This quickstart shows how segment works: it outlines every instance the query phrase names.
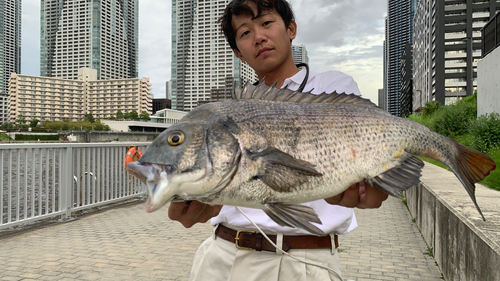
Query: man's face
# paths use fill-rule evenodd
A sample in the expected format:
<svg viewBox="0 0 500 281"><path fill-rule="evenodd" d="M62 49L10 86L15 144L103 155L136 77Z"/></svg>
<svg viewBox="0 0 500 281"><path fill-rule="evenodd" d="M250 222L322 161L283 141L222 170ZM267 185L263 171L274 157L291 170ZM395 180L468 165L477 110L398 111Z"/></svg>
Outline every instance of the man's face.
<svg viewBox="0 0 500 281"><path fill-rule="evenodd" d="M295 38L296 34L296 25L295 21L291 21L287 29L282 18L275 10L268 11L264 10L257 18L253 19L251 15L244 14L236 16L233 15L232 22L233 29L235 32L235 39L238 50L234 50L236 55L244 62L246 61L256 72L260 76L272 71L277 70L291 54L291 40ZM249 5L254 10L254 14L257 14L257 10L254 4Z"/></svg>

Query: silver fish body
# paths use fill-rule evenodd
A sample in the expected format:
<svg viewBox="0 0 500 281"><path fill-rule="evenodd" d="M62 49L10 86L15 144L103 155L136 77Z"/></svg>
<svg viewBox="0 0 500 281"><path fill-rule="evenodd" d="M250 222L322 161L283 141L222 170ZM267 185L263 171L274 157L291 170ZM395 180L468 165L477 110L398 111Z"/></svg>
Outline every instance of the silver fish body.
<svg viewBox="0 0 500 281"><path fill-rule="evenodd" d="M394 196L401 196L400 192L418 183L423 163L416 155L425 156L442 162L452 170L462 182L475 204L474 183L486 177L495 167L493 160L488 156L468 148L417 123L391 115L359 97L336 93L316 95L269 88L262 83L256 87L249 85L237 95L236 99L207 104L194 109L179 122L160 134L137 163L128 165L127 169L147 182L150 189L150 198L147 204L148 211L154 211L173 199L197 200L205 203L232 205L261 208L275 221L281 225L303 228L315 234L322 234L311 222L321 223L313 211L298 204L340 194L353 184L364 180Z"/></svg>

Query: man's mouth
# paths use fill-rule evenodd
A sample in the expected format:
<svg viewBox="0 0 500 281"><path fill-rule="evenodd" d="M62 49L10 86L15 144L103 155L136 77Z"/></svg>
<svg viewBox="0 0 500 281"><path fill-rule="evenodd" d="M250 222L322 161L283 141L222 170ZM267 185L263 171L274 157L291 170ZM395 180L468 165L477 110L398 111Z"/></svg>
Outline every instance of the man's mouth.
<svg viewBox="0 0 500 281"><path fill-rule="evenodd" d="M257 57L263 56L268 54L272 49L270 48L266 48L259 50L259 51L257 55Z"/></svg>

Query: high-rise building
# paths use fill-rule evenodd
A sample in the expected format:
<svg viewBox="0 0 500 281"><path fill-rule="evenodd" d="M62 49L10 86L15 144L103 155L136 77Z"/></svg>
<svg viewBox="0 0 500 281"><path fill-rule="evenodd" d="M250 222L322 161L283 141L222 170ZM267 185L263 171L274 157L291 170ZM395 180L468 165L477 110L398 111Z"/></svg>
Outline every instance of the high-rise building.
<svg viewBox="0 0 500 281"><path fill-rule="evenodd" d="M10 121L13 122L21 116L29 120L37 119L41 121L47 120L52 121L59 121L64 120L77 121L83 119L85 114L91 114L96 118L106 118L115 117L118 110L125 114L134 110L139 114L144 111L148 114L152 114L152 96L150 78L133 78L98 80L96 69L83 68L78 71L78 79L66 79L26 75L12 73L10 81L9 108Z"/></svg>
<svg viewBox="0 0 500 281"><path fill-rule="evenodd" d="M392 114L397 116L401 116L401 104L400 95L401 82L400 69L401 57L403 53L405 44L412 43L413 25L413 18L418 0L388 0L388 10L386 22L385 43L384 49L385 53L384 71L385 73L384 89L386 92L386 110Z"/></svg>
<svg viewBox="0 0 500 281"><path fill-rule="evenodd" d="M309 64L309 60L307 52L305 45L292 45L292 53L293 59L295 64L304 63Z"/></svg>
<svg viewBox="0 0 500 281"><path fill-rule="evenodd" d="M21 68L21 0L11 0L9 1L1 1L0 4L0 124L8 121L8 112L7 99L10 74L14 72L16 73L20 72Z"/></svg>
<svg viewBox="0 0 500 281"><path fill-rule="evenodd" d="M122 0L118 1L112 0L74 0L70 1L58 0L41 0L41 31L40 54L40 68L41 76L48 77L56 77L64 79L77 79L78 69L83 67L97 69L97 79L111 79L138 78L138 0Z"/></svg>
<svg viewBox="0 0 500 281"><path fill-rule="evenodd" d="M414 54L414 86L415 90L414 107L425 106L425 102L438 101L442 104L451 104L464 97L473 94L477 86L477 62L481 57L481 29L500 9L500 0L465 0L443 1L420 0L414 22L415 31Z"/></svg>
<svg viewBox="0 0 500 281"><path fill-rule="evenodd" d="M237 58L222 34L220 27L217 21L230 0L207 0L203 1L193 0L172 0L172 109L184 111L189 111L204 102L211 100L211 93L231 91L234 84L241 86L243 82L248 81L253 82L257 80L256 74L246 63L244 64Z"/></svg>
<svg viewBox="0 0 500 281"><path fill-rule="evenodd" d="M401 57L400 68L400 79L401 83L400 88L400 116L405 117L409 116L413 111L413 104L412 106L413 98L413 90L412 61L413 57L412 50L412 43L406 43L405 47Z"/></svg>

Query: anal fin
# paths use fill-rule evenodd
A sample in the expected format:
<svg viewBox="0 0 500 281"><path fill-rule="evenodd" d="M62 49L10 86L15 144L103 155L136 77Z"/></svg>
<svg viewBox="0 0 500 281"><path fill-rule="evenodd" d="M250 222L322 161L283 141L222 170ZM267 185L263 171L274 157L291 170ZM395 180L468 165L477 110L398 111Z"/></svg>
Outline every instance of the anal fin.
<svg viewBox="0 0 500 281"><path fill-rule="evenodd" d="M374 186L387 193L398 198L402 198L400 192L408 189L413 186L417 185L420 181L421 172L424 165L424 162L416 156L412 156L405 160L399 165L371 179L367 179L367 181L370 185Z"/></svg>
<svg viewBox="0 0 500 281"><path fill-rule="evenodd" d="M274 203L265 204L266 209L264 210L267 215L274 221L281 226L285 226L299 228L303 229L313 234L320 236L324 236L325 234L323 231L311 223L312 222L319 224L321 224L321 221L314 210L307 206L301 205L297 205Z"/></svg>

